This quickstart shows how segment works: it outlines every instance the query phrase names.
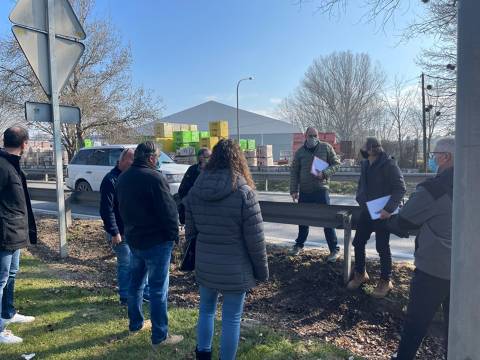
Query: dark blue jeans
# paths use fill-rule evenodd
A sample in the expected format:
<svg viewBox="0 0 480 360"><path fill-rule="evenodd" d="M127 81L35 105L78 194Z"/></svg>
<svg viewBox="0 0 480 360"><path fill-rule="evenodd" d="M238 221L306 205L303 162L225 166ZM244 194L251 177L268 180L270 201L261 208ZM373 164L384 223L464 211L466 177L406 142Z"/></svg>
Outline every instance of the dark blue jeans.
<svg viewBox="0 0 480 360"><path fill-rule="evenodd" d="M227 360L235 360L240 334L240 324L243 308L245 296L245 291L238 293L223 293L222 320L222 328L220 352L220 358ZM211 351L214 332L214 323L219 292L215 290L200 285L200 296L199 317L197 327L197 347L199 351Z"/></svg>
<svg viewBox="0 0 480 360"><path fill-rule="evenodd" d="M121 301L127 301L128 297L130 280L130 263L131 253L130 248L125 238L123 238L121 243L117 245L112 245L111 242L111 235L107 234L108 240L112 247L113 251L115 252L117 259L117 278L118 290L119 296ZM143 294L144 298L149 299L149 294L148 279L147 277L146 281Z"/></svg>
<svg viewBox="0 0 480 360"><path fill-rule="evenodd" d="M148 249L142 250L131 248L131 262L130 264L131 276L129 291L128 306L129 326L130 331L138 331L143 327L144 319L142 306L143 300L143 289L145 280L148 275L150 290L150 310L152 326L152 335L151 339L153 344L157 344L165 340L168 334L168 321L167 306L169 279L169 270L171 254L173 246L173 242L165 242Z"/></svg>
<svg viewBox="0 0 480 360"><path fill-rule="evenodd" d="M299 197L299 203L304 203L325 204L329 205L330 201L329 194L327 189L323 189L319 191L312 193L304 193L300 192ZM330 228L324 228L324 232L325 236L330 252L335 251L339 249L337 237L334 229ZM309 232L309 226L299 225L298 236L296 240L296 245L303 248L308 236Z"/></svg>
<svg viewBox="0 0 480 360"><path fill-rule="evenodd" d="M16 275L19 269L20 250L12 251L4 250L0 250L0 300L1 306L0 331L3 331L6 325L2 319L10 319L15 315L16 311L14 305L14 288Z"/></svg>

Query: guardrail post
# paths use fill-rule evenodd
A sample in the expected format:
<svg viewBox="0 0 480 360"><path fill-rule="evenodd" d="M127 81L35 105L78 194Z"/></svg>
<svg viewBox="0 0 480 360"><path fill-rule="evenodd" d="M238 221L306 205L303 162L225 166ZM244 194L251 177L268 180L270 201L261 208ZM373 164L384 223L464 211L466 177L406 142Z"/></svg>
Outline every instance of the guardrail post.
<svg viewBox="0 0 480 360"><path fill-rule="evenodd" d="M347 284L350 279L352 270L352 265L351 242L352 219L352 215L349 213L343 217L344 239L344 283Z"/></svg>
<svg viewBox="0 0 480 360"><path fill-rule="evenodd" d="M48 182L49 181L49 177L48 173L45 173L45 182Z"/></svg>
<svg viewBox="0 0 480 360"><path fill-rule="evenodd" d="M72 223L72 212L71 205L72 199L71 194L68 194L65 198L65 210L66 226L67 228L71 227Z"/></svg>
<svg viewBox="0 0 480 360"><path fill-rule="evenodd" d="M268 177L265 177L265 191L268 191Z"/></svg>

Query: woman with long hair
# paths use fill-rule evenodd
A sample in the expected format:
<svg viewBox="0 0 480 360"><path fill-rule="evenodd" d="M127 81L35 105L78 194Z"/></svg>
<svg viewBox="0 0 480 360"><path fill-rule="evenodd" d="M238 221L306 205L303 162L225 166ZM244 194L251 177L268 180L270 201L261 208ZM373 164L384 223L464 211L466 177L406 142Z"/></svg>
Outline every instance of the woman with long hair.
<svg viewBox="0 0 480 360"><path fill-rule="evenodd" d="M246 291L256 286L257 281L266 281L268 277L268 267L262 217L253 182L245 157L237 144L231 140L221 140L214 148L208 164L196 181L186 200L186 241L196 241L195 276L200 288L200 297L199 318L197 326L197 338L196 359L211 359L215 317L218 295L222 293L223 299L220 356L221 360L230 360L235 359L240 332L240 324Z"/></svg>

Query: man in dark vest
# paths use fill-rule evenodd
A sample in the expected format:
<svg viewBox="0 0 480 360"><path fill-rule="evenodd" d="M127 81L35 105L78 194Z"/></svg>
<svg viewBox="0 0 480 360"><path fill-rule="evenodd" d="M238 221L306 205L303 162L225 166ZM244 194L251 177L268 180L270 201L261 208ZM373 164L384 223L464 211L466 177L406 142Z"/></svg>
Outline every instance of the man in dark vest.
<svg viewBox="0 0 480 360"><path fill-rule="evenodd" d="M19 269L20 249L27 247L30 243L35 244L37 240L36 226L29 195L25 176L20 167L20 159L28 144L28 131L21 127L17 126L7 129L4 133L4 149L0 149L0 301L1 307L0 330L0 344L10 344L21 343L22 339L14 335L5 327L10 323L27 323L32 322L36 319L31 316L25 316L16 312L14 305L14 288L16 275Z"/></svg>

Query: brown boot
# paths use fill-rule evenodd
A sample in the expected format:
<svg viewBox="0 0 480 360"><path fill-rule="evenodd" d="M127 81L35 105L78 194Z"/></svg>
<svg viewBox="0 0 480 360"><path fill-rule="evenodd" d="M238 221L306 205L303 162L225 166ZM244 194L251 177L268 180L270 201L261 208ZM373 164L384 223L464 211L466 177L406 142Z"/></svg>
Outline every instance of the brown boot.
<svg viewBox="0 0 480 360"><path fill-rule="evenodd" d="M369 281L369 277L366 271L362 274L362 273L355 272L354 275L353 279L349 281L349 283L347 285L347 289L350 290L356 290L363 284Z"/></svg>
<svg viewBox="0 0 480 360"><path fill-rule="evenodd" d="M381 279L378 283L376 287L373 291L372 293L372 297L377 298L383 298L387 296L389 292L393 289L393 285L391 281L389 280L385 280Z"/></svg>

